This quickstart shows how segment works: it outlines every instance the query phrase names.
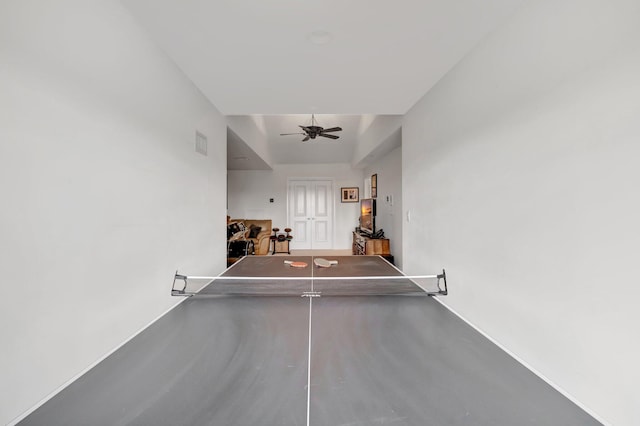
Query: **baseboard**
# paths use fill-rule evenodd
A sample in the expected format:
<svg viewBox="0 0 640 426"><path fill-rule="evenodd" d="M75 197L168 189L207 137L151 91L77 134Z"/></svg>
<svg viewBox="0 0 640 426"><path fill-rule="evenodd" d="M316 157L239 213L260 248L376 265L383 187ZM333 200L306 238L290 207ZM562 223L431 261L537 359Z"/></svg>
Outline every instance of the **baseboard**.
<svg viewBox="0 0 640 426"><path fill-rule="evenodd" d="M37 403L32 407L9 422L6 426L13 426L20 422L74 382L127 343L133 339L156 322L187 299L189 297L182 297L178 302L171 306L158 316L146 325L144 326L120 344L92 363L87 367L61 385Z"/></svg>
<svg viewBox="0 0 640 426"><path fill-rule="evenodd" d="M463 321L498 347L518 362L568 399L592 417L601 423L605 426L613 426L612 424L607 422L592 410L587 407L572 395L533 367L529 364L493 338L445 303L438 297L434 297L432 298Z"/></svg>

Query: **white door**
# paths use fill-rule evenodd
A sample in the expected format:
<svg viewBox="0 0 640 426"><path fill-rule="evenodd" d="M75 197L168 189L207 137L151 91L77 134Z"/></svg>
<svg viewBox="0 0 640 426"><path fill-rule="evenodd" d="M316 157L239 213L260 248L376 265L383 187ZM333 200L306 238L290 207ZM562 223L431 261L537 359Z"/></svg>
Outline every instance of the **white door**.
<svg viewBox="0 0 640 426"><path fill-rule="evenodd" d="M311 248L311 224L310 219L311 215L310 206L310 181L290 181L288 192L288 219L287 223L291 224L293 239L290 244L292 249L307 249Z"/></svg>
<svg viewBox="0 0 640 426"><path fill-rule="evenodd" d="M313 191L311 193L314 197L311 209L312 237L311 241L312 249L333 249L333 242L332 238L333 234L333 196L333 186L331 181L323 180L314 181Z"/></svg>
<svg viewBox="0 0 640 426"><path fill-rule="evenodd" d="M288 191L288 221L291 225L293 238L291 245L291 249L333 249L333 184L331 180L321 179L309 179L307 180L290 180Z"/></svg>

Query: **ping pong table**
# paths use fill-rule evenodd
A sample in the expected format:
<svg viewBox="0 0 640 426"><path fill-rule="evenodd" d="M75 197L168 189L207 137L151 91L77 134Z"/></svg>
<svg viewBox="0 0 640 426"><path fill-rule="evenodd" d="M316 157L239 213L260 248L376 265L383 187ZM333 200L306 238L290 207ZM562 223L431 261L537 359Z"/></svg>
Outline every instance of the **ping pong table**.
<svg viewBox="0 0 640 426"><path fill-rule="evenodd" d="M331 257L339 262L329 268L314 268L312 257L286 256L247 256L179 305L21 421L20 425L379 425L594 425L601 424L443 306L411 282L398 283L402 273L379 256ZM283 263L283 259L308 262L308 268L293 268ZM372 281L365 278L346 283L343 277L361 277L376 276ZM256 294L255 289L266 287L265 297ZM242 277L263 277L254 283ZM275 282L288 291L276 290ZM396 285L406 288L395 292Z"/></svg>

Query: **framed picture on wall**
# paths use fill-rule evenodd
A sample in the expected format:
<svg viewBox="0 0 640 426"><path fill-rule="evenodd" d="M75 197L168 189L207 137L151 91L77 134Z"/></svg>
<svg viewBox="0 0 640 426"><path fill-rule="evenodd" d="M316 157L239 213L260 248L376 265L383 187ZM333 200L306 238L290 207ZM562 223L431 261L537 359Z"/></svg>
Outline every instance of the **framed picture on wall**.
<svg viewBox="0 0 640 426"><path fill-rule="evenodd" d="M371 177L371 197L373 198L377 198L377 174L373 174Z"/></svg>
<svg viewBox="0 0 640 426"><path fill-rule="evenodd" d="M341 188L341 202L359 202L359 188L357 187L345 187Z"/></svg>

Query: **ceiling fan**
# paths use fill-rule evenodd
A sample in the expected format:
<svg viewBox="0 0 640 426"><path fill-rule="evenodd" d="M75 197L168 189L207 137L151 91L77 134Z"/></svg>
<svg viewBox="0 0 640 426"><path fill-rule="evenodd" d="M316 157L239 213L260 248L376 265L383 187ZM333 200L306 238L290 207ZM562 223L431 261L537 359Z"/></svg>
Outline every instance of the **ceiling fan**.
<svg viewBox="0 0 640 426"><path fill-rule="evenodd" d="M333 132L342 131L342 127L334 127L326 129L322 127L316 125L314 114L312 114L311 125L307 126L298 125L304 132L294 133L280 134L281 136L288 135L296 135L300 134L305 136L301 141L307 141L310 139L314 139L318 136L324 137L332 139L338 139L339 136L327 133Z"/></svg>

